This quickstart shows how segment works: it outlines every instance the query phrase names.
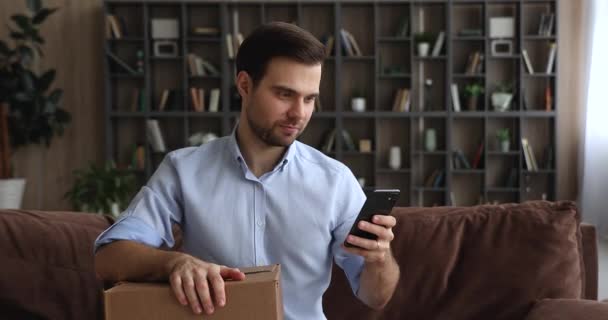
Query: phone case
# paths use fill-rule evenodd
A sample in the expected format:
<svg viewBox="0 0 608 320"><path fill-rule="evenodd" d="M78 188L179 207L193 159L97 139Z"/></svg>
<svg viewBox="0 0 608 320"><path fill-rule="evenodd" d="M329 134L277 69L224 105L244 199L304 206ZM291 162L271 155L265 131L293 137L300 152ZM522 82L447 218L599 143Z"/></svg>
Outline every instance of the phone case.
<svg viewBox="0 0 608 320"><path fill-rule="evenodd" d="M377 236L368 232L359 229L358 224L361 220L371 222L372 217L379 214L386 215L390 214L400 194L400 190L394 189L378 189L368 194L368 196L360 212L349 233L350 234L363 238L375 240ZM354 245L344 242L346 246L352 247Z"/></svg>

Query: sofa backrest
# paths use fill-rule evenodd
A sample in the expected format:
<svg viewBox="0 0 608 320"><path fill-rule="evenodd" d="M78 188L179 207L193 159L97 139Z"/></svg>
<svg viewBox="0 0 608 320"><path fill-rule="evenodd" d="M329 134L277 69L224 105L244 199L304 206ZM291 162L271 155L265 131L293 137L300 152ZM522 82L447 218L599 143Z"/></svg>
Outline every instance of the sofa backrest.
<svg viewBox="0 0 608 320"><path fill-rule="evenodd" d="M523 319L537 299L548 298L580 298L585 296L585 271L579 214L573 202L553 202L535 201L522 204L488 205L469 207L395 208L392 213L398 220L397 226L393 229L396 237L392 246L393 252L400 266L401 278L393 298L384 310L376 312L367 308L354 297L341 270L334 267L331 286L324 295L324 308L328 319L468 319ZM594 238L586 237L589 246L595 246Z"/></svg>
<svg viewBox="0 0 608 320"><path fill-rule="evenodd" d="M103 319L102 297L103 285L95 276L93 254L93 243L97 236L111 224L111 220L103 216L81 213L14 210L0 210L0 267L2 271L0 278L0 318L5 319Z"/></svg>

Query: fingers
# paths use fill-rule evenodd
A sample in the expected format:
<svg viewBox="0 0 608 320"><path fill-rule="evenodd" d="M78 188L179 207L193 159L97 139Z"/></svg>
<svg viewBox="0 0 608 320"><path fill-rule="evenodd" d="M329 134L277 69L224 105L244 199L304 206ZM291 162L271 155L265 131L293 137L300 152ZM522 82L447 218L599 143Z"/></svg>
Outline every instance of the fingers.
<svg viewBox="0 0 608 320"><path fill-rule="evenodd" d="M200 306L198 295L196 291L194 279L190 276L182 278L182 287L185 294L188 302L193 312L197 314L201 313L201 304Z"/></svg>
<svg viewBox="0 0 608 320"><path fill-rule="evenodd" d="M170 278L170 283L172 290L178 301L181 305L186 306L188 303L187 299L182 286L182 282L181 278L177 274L173 274Z"/></svg>
<svg viewBox="0 0 608 320"><path fill-rule="evenodd" d="M385 228L391 228L395 226L396 224L396 219L394 216L386 215L375 215L372 220L373 223L379 225L383 226Z"/></svg>
<svg viewBox="0 0 608 320"><path fill-rule="evenodd" d="M223 279L227 279L238 280L238 281L246 279L246 275L237 268L230 268L223 266L220 269L220 274Z"/></svg>
<svg viewBox="0 0 608 320"><path fill-rule="evenodd" d="M362 230L376 235L379 241L387 241L389 242L393 240L394 236L391 227L387 227L373 223L371 223L364 221L359 221L358 228ZM379 216L374 216L377 217Z"/></svg>
<svg viewBox="0 0 608 320"><path fill-rule="evenodd" d="M374 250L378 249L378 243L380 243L375 240L372 240L359 237L351 235L350 235L346 238L347 242L357 247L368 250Z"/></svg>
<svg viewBox="0 0 608 320"><path fill-rule="evenodd" d="M216 304L220 307L224 307L226 299L225 294L225 290L224 281L219 272L215 273L215 272L208 275L209 284L210 284L213 291Z"/></svg>
<svg viewBox="0 0 608 320"><path fill-rule="evenodd" d="M208 275L202 271L198 271L194 279L196 284L195 286L196 290L196 297L199 298L203 308L207 314L212 314L214 311L214 305L211 297L208 279ZM195 311L196 313L200 313L200 309L199 312Z"/></svg>

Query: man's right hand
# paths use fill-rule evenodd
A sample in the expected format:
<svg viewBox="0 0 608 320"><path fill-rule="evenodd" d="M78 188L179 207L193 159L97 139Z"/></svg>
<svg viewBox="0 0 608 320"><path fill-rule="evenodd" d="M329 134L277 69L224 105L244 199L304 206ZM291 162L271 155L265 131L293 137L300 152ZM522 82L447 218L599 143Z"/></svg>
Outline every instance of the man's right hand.
<svg viewBox="0 0 608 320"><path fill-rule="evenodd" d="M180 304L185 306L189 304L195 314L200 314L204 308L206 314L212 314L216 307L223 307L226 302L224 279L245 280L245 274L238 269L228 267L206 262L186 254L179 254L168 262L169 280L173 291Z"/></svg>

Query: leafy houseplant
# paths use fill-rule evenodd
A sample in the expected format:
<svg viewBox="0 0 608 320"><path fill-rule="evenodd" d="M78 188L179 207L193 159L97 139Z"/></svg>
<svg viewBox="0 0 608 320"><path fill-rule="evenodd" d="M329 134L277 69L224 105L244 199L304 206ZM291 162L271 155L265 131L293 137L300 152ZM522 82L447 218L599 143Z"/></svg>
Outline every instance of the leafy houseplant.
<svg viewBox="0 0 608 320"><path fill-rule="evenodd" d="M467 105L469 110L472 111L477 110L478 103L479 99L478 98L484 93L484 89L482 84L476 83L466 84L464 91L465 89L465 95L467 98Z"/></svg>
<svg viewBox="0 0 608 320"><path fill-rule="evenodd" d="M504 128L502 129L498 129L496 132L496 137L501 151L504 152L508 152L510 148L510 133L508 128Z"/></svg>
<svg viewBox="0 0 608 320"><path fill-rule="evenodd" d="M135 189L135 178L133 174L117 168L113 162L109 162L101 167L91 164L86 170L76 170L74 173L76 177L73 187L64 195L69 200L74 208L79 211L111 214L116 217L120 212L126 208Z"/></svg>
<svg viewBox="0 0 608 320"><path fill-rule="evenodd" d="M0 108L2 108L0 123L7 124L2 126L2 135L9 138L3 139L2 145L3 155L0 160L0 181L3 185L0 189L0 206L6 206L2 202L7 191L4 184L18 180L24 185L26 180L20 179L8 179L13 175L10 171L10 152L9 143L13 150L32 143L39 144L44 143L48 148L55 133L61 135L65 127L71 120L70 114L59 106L63 91L59 89L49 90L55 78L56 73L55 69L50 69L44 72L38 72L36 66L43 54L42 47L44 40L40 34L40 25L58 9L43 8L40 0L26 0L28 12L24 14L15 14L11 16L13 24L8 26L12 45L0 39ZM18 201L20 206L22 191Z"/></svg>

